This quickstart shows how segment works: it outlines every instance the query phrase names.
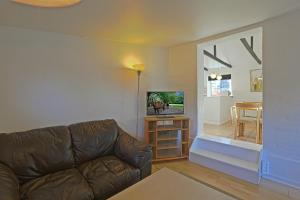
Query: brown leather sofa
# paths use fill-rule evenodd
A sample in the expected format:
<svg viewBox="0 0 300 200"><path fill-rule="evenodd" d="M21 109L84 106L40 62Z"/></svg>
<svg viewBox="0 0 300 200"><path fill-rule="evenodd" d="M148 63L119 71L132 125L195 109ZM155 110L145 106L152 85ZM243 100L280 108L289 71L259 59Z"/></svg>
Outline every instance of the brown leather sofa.
<svg viewBox="0 0 300 200"><path fill-rule="evenodd" d="M114 120L104 120L102 121L96 121L79 123L68 126L61 126L38 129L22 132L7 134L0 134L0 200L81 200L106 199L147 176L151 173L152 152L150 146L139 142L121 129Z"/></svg>

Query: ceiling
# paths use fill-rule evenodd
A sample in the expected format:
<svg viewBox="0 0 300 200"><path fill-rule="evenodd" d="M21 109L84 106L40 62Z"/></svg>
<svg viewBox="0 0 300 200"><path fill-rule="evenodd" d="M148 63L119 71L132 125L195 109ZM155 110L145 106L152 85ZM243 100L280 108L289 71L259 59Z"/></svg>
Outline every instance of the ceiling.
<svg viewBox="0 0 300 200"><path fill-rule="evenodd" d="M263 66L258 64L245 47L240 40L242 38L246 38L246 39L250 45L250 39L253 35L253 50L260 60L262 57L262 29L255 29L241 33L235 34L216 42L212 41L212 45L206 46L204 49L213 55L214 49L213 45L216 45L217 52L217 57L223 61L231 64L233 68L239 67L243 67L247 68L252 67L258 68ZM223 69L221 68L230 69L222 64L204 55L204 66L208 69L213 71L217 69Z"/></svg>
<svg viewBox="0 0 300 200"><path fill-rule="evenodd" d="M0 25L34 29L100 39L110 40L128 43L142 44L165 47L179 44L184 42L191 41L214 34L226 31L258 22L274 16L282 14L300 6L300 0L82 0L80 4L65 8L56 8L50 9L33 7L24 5L20 5L9 0L0 0Z"/></svg>

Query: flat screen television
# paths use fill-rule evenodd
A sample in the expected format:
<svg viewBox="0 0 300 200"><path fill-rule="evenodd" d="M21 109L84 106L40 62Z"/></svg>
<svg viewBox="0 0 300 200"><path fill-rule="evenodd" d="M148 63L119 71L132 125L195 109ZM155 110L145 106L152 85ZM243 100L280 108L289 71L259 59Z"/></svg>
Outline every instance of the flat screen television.
<svg viewBox="0 0 300 200"><path fill-rule="evenodd" d="M150 91L148 92L147 93L147 114L148 116L153 115L183 115L184 113L184 92L182 91Z"/></svg>

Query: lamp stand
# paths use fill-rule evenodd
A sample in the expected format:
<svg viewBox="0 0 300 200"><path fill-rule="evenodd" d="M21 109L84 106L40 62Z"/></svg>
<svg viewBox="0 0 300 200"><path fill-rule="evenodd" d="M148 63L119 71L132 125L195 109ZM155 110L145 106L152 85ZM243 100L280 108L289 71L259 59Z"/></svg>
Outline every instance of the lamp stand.
<svg viewBox="0 0 300 200"><path fill-rule="evenodd" d="M141 72L139 69L137 72L138 77L137 88L137 97L136 101L137 99L136 106L137 106L136 111L137 109L136 116L136 139L138 139L139 122L139 98L140 94L139 96L140 90L140 80Z"/></svg>

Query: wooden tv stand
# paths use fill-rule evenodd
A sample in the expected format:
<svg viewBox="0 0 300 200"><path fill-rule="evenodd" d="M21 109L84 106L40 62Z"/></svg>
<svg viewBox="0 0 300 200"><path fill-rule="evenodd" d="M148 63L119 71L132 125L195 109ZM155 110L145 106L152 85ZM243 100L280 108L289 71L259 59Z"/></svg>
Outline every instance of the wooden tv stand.
<svg viewBox="0 0 300 200"><path fill-rule="evenodd" d="M185 159L188 158L189 150L189 127L190 122L189 118L181 116L177 116L175 117L145 117L144 122L144 129L145 141L152 146L153 154L153 162L162 161L181 159Z"/></svg>

